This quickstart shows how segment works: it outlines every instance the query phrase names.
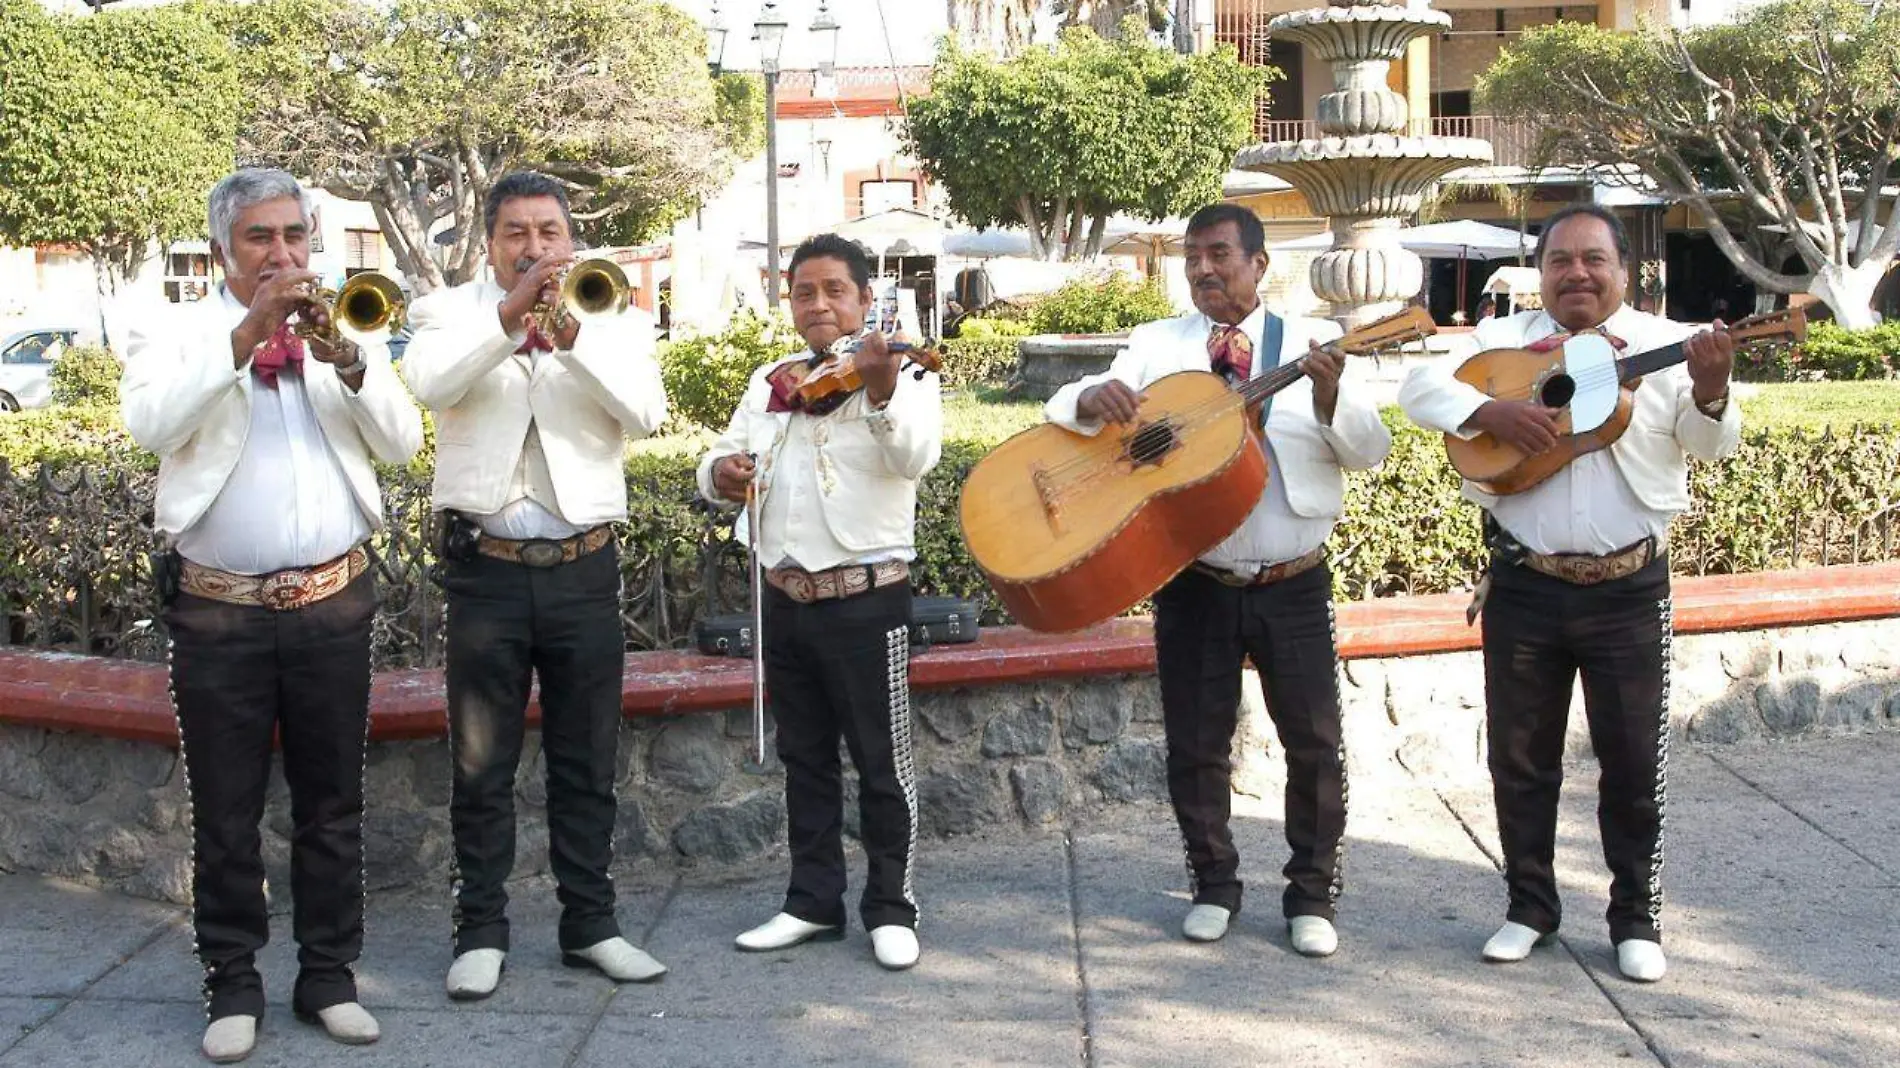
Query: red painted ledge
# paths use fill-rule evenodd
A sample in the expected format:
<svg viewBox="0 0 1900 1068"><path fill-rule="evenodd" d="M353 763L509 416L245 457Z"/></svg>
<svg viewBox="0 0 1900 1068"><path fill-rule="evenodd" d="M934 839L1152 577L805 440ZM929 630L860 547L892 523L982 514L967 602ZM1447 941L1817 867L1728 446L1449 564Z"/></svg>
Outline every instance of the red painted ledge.
<svg viewBox="0 0 1900 1068"><path fill-rule="evenodd" d="M15 649L0 649L0 723L78 731L143 742L176 745L176 729L163 665ZM1681 635L1900 617L1900 562L1739 575L1679 578L1675 584L1674 626ZM1151 625L1144 619L1123 619L1071 634L1049 636L1014 627L987 630L979 642L923 651L913 658L912 687L931 690L1154 671ZM1479 630L1464 625L1465 594L1348 602L1337 609L1341 656L1362 659L1476 650ZM750 703L750 668L747 661L670 651L629 655L622 707L629 718L744 708ZM443 676L439 670L381 672L372 687L372 736L378 740L438 737L444 730Z"/></svg>

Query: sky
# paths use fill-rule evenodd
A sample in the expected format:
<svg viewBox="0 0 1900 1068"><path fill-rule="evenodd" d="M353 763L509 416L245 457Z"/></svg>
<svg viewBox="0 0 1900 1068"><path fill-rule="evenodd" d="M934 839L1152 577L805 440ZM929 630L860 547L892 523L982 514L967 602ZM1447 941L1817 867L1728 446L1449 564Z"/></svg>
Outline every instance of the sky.
<svg viewBox="0 0 1900 1068"><path fill-rule="evenodd" d="M897 66L930 65L935 57L937 39L947 30L946 0L827 0L831 12L840 24L837 61L840 66L886 66L894 60ZM751 28L762 6L762 0L718 0L719 10L730 30L726 43L725 66L729 69L758 69L758 45L751 40ZM785 70L812 69L818 60L814 38L806 31L818 11L820 0L777 0L777 9L789 25L781 58ZM705 25L714 0L668 0ZM888 25L889 48L884 34Z"/></svg>

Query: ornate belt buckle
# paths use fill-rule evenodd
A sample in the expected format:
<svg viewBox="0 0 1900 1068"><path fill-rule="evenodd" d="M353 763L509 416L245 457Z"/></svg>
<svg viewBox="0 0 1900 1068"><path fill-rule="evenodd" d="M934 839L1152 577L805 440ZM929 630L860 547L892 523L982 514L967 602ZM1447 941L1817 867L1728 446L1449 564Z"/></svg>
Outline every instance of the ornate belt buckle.
<svg viewBox="0 0 1900 1068"><path fill-rule="evenodd" d="M814 577L808 571L787 569L778 573L779 585L781 590L794 601L805 604L811 603L817 599L817 589Z"/></svg>
<svg viewBox="0 0 1900 1068"><path fill-rule="evenodd" d="M273 611L287 611L300 607L307 602L315 586L314 580L310 572L293 570L279 572L266 576L259 581L256 597L262 606Z"/></svg>
<svg viewBox="0 0 1900 1068"><path fill-rule="evenodd" d="M519 550L519 557L522 563L534 568L549 568L562 564L564 555L561 543L547 540L532 540L523 543Z"/></svg>

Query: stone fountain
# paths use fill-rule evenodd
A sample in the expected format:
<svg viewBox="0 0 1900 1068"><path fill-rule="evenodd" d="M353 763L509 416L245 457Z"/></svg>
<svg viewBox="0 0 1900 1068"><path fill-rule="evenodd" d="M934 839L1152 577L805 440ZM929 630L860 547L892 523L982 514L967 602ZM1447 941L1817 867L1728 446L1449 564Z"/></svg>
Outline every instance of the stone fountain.
<svg viewBox="0 0 1900 1068"><path fill-rule="evenodd" d="M1286 13L1270 21L1269 34L1301 43L1307 55L1330 63L1336 90L1321 97L1316 107L1321 138L1253 145L1237 155L1236 168L1270 173L1297 187L1317 214L1330 218L1335 245L1311 264L1311 286L1315 293L1332 304L1332 315L1349 329L1395 311L1421 289L1424 269L1418 255L1398 245L1401 220L1418 213L1425 190L1448 172L1493 160L1491 143L1479 139L1410 135L1407 98L1387 86L1388 71L1413 39L1450 28L1450 15L1427 8L1339 0L1328 7Z"/></svg>

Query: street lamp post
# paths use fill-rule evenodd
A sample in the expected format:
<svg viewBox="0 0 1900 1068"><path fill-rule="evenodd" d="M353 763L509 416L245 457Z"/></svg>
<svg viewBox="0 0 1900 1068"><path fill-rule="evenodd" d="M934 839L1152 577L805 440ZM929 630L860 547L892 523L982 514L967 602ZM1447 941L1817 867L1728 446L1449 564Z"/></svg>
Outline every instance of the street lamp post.
<svg viewBox="0 0 1900 1068"><path fill-rule="evenodd" d="M754 39L760 46L761 70L765 84L765 101L768 305L775 310L779 306L781 285L777 183L778 173L776 115L776 89L781 67L781 53L788 25L775 0L766 0L754 25ZM828 77L833 73L840 25L828 9L828 0L820 0L818 12L809 30L820 43L818 73ZM721 72L727 28L714 0L707 28L709 66L715 75Z"/></svg>
<svg viewBox="0 0 1900 1068"><path fill-rule="evenodd" d="M776 86L780 68L781 51L788 25L783 15L778 12L775 0L767 0L754 26L755 38L760 44L761 67L765 83L767 237L767 306L775 310L779 307L781 287L777 183L778 177L776 126Z"/></svg>

